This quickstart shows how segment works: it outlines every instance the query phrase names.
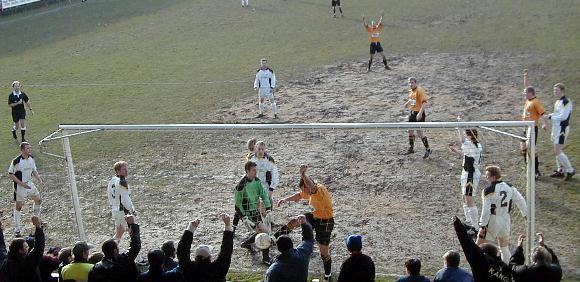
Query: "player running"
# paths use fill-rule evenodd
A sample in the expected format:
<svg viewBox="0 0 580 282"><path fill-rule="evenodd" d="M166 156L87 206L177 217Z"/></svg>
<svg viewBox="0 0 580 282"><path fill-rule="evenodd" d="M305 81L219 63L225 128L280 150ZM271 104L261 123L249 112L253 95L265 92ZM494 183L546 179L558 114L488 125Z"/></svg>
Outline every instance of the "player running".
<svg viewBox="0 0 580 282"><path fill-rule="evenodd" d="M383 63L384 63L385 69L389 70L392 69L388 66L386 57L383 53L383 49L380 42L380 33L383 27L382 21L385 13L381 10L381 16L377 23L372 19L370 25L366 23L366 18L363 14L363 25L365 29L369 35L370 45L370 55L368 65L367 72L370 72L374 54L378 52L379 55L381 55Z"/></svg>
<svg viewBox="0 0 580 282"><path fill-rule="evenodd" d="M570 129L569 124L573 107L571 102L565 95L565 86L561 83L556 83L553 88L553 93L557 100L554 105L554 112L548 115L547 118L551 121L552 125L551 139L552 139L554 146L554 153L556 157L557 170L549 176L551 177L565 177L565 180L570 180L575 173L575 171L570 162L567 156L562 149Z"/></svg>
<svg viewBox="0 0 580 282"><path fill-rule="evenodd" d="M454 147L449 148L454 152L463 154L463 168L461 176L461 183L463 202L463 209L466 220L467 230L470 235L475 236L477 233L479 216L477 207L473 197L477 194L478 185L481 174L479 169L482 153L482 146L478 139L478 134L476 130L472 129L466 129L464 133L464 139L463 139L459 130L458 131L458 137L460 142L462 142L461 151Z"/></svg>
<svg viewBox="0 0 580 282"><path fill-rule="evenodd" d="M510 211L514 200L523 216L527 217L527 207L526 202L522 196L516 188L501 180L501 172L499 167L495 166L488 166L486 169L486 177L490 184L483 192L482 196L483 200L482 209L482 213L479 222L480 229L476 243L479 245L486 242L497 239L500 249L502 260L507 264L511 256L508 246L511 226L511 220Z"/></svg>
<svg viewBox="0 0 580 282"><path fill-rule="evenodd" d="M318 243L322 260L324 265L325 279L328 282L331 278L332 262L329 248L331 235L334 225L333 210L330 195L326 187L313 181L306 173L308 169L308 165L301 165L299 171L301 177L299 185L300 191L289 197L278 201L278 205L291 201L296 202L301 199L305 199L309 200L309 204L314 208L314 212L305 214L307 220L313 227L316 233L315 239Z"/></svg>

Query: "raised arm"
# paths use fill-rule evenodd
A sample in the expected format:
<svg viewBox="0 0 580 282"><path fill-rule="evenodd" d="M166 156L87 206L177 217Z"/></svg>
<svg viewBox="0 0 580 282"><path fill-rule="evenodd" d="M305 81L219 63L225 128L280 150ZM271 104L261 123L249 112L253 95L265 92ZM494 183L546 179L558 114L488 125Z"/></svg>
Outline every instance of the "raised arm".
<svg viewBox="0 0 580 282"><path fill-rule="evenodd" d="M301 178L304 182L306 187L314 187L315 185L311 178L306 175L306 172L308 168L308 166L304 164L302 164L299 171Z"/></svg>
<svg viewBox="0 0 580 282"><path fill-rule="evenodd" d="M463 224L456 215L452 220L457 237L461 245L467 260L472 268L472 269L476 266L481 264L484 259L483 252L468 235L466 230Z"/></svg>
<svg viewBox="0 0 580 282"><path fill-rule="evenodd" d="M528 75L528 71L529 70L525 69L523 71L523 82L524 88L527 88L529 85Z"/></svg>
<svg viewBox="0 0 580 282"><path fill-rule="evenodd" d="M193 238L193 234L201 220L197 219L188 223L187 229L183 233L178 245L176 252L180 268L183 270L191 261L190 255Z"/></svg>
<svg viewBox="0 0 580 282"><path fill-rule="evenodd" d="M7 251L5 242L4 237L2 222L0 222L0 266L6 260L7 256Z"/></svg>
<svg viewBox="0 0 580 282"><path fill-rule="evenodd" d="M42 227L40 218L36 216L32 216L32 222L35 227L35 245L31 252L25 258L30 264L38 266L42 259L44 253L45 243L45 235Z"/></svg>
<svg viewBox="0 0 580 282"><path fill-rule="evenodd" d="M128 250L127 255L130 260L130 261L134 261L139 253L141 249L141 245L140 232L139 226L135 221L135 217L132 215L128 215L127 214L126 219L129 229L130 242L130 246Z"/></svg>
<svg viewBox="0 0 580 282"><path fill-rule="evenodd" d="M368 26L366 22L366 16L363 14L362 18L363 16L363 26L366 28Z"/></svg>
<svg viewBox="0 0 580 282"><path fill-rule="evenodd" d="M231 224L230 216L226 214L221 214L220 217L224 223L224 229L220 251L217 259L212 263L216 264L219 270L217 271L220 273L219 277L225 277L230 267L233 250L233 239L234 235L233 232L233 228Z"/></svg>

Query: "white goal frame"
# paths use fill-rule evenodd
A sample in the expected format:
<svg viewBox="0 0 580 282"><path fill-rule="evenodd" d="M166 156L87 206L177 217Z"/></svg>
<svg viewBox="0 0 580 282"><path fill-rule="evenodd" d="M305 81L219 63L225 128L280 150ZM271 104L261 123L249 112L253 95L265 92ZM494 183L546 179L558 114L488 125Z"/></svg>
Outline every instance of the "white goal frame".
<svg viewBox="0 0 580 282"><path fill-rule="evenodd" d="M470 122L412 122L390 123L303 123L297 124L293 123L283 124L159 124L115 125L68 125L64 124L59 125L59 129L41 140L39 144L42 153L65 160L73 204L79 240L86 240L77 187L73 161L69 138L80 135L103 131L151 131L224 130L331 130L335 129L350 130L361 130L410 129L443 129L478 128L509 136L523 141L534 140L536 135L533 129L535 125L533 121L474 121ZM526 234L527 238L532 238L535 233L535 158L531 157L527 160L526 173L526 200L528 208L528 215L526 219L527 230ZM44 143L62 139L64 156L48 152L43 149ZM524 137L494 129L494 127L517 127L524 128L527 133ZM529 156L534 156L536 151L535 142L528 142ZM529 255L533 246L533 240L525 240L525 249Z"/></svg>

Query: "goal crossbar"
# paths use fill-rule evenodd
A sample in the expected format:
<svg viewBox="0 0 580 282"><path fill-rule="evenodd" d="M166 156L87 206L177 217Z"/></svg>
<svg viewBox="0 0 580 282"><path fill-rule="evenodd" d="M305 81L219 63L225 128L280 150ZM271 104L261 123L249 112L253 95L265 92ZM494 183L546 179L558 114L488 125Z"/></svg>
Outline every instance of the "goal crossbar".
<svg viewBox="0 0 580 282"><path fill-rule="evenodd" d="M525 141L535 139L533 128L535 124L531 121L474 121L468 122L458 121L456 122L412 122L390 123L273 123L251 124L129 124L100 124L60 124L58 130L43 138L39 143L42 152L48 155L64 159L66 164L78 231L79 239L86 240L80 206L69 137L77 136L102 131L151 131L226 130L347 130L416 129L443 129L480 128ZM527 235L530 239L535 233L535 195L534 158L528 158L526 169L526 201L528 205L527 228ZM43 151L43 144L57 140L62 140L64 156L61 156ZM494 129L496 127L506 127L525 128L527 132L525 137ZM528 150L531 156L535 155L536 148L534 142L529 142ZM533 240L526 240L526 251L530 254Z"/></svg>

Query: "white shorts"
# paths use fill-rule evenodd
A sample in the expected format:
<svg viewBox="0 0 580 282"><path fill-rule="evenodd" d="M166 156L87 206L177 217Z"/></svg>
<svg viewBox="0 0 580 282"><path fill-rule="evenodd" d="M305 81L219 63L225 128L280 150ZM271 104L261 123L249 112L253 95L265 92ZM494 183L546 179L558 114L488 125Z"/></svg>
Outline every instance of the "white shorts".
<svg viewBox="0 0 580 282"><path fill-rule="evenodd" d="M499 217L495 215L491 215L487 228L486 235L484 239L490 241L494 241L498 237L503 237L507 238L509 236L511 227L511 221L510 217Z"/></svg>
<svg viewBox="0 0 580 282"><path fill-rule="evenodd" d="M40 194L33 182L30 181L26 183L30 186L30 189L28 189L18 186L16 191L15 200L18 202L23 202L30 198L35 197L40 197Z"/></svg>
<svg viewBox="0 0 580 282"><path fill-rule="evenodd" d="M272 99L273 97L272 93L272 89L270 88L260 88L259 87L258 92L260 98L265 98Z"/></svg>
<svg viewBox="0 0 580 282"><path fill-rule="evenodd" d="M461 179L462 195L475 197L476 195L477 197L478 188L478 184L480 179L481 173L479 170L475 170L473 174L471 175L467 172L464 169L461 175ZM470 180L471 184L469 187L465 187L467 186L468 179Z"/></svg>
<svg viewBox="0 0 580 282"><path fill-rule="evenodd" d="M125 219L125 213L122 211L114 210L116 211L112 211L112 215L114 223L115 229L120 225L124 226L125 229L129 228Z"/></svg>
<svg viewBox="0 0 580 282"><path fill-rule="evenodd" d="M561 127L563 126L554 126L552 127L551 138L554 144L564 144L565 140L568 135L570 130L570 126ZM564 128L564 130L561 129Z"/></svg>

